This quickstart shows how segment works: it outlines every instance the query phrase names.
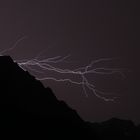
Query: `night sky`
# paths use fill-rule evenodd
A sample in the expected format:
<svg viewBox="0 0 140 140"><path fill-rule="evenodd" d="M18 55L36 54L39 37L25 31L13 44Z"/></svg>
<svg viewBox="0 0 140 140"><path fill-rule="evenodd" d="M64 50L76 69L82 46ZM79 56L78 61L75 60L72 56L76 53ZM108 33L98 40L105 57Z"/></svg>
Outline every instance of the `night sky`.
<svg viewBox="0 0 140 140"><path fill-rule="evenodd" d="M65 56L69 54L72 55L67 59L71 62L59 64L60 67L67 68L77 68L80 66L84 66L88 64L93 60L104 58L117 58L106 65L110 66L129 69L129 73L126 69L125 73L126 77L123 79L118 75L108 76L110 77L94 75L89 77L99 89L103 89L109 93L114 92L119 98L114 102L106 102L98 98L90 91L88 91L89 98L85 97L82 87L67 83L60 83L52 81L44 81L44 85L52 88L56 96L61 100L63 100L73 108L76 109L80 116L85 120L94 122L97 121L103 121L111 118L112 117L117 117L125 119L130 119L140 124L140 105L139 78L139 62L140 58L139 53L139 21L140 17L138 4L133 1L117 0L55 0L32 0L28 1L24 0L0 0L0 51L10 47L19 39L26 36L24 40L22 40L14 50L4 53L11 56L14 60L23 59L30 59L36 56L38 53L43 51L41 58L45 58L59 56L57 55ZM105 66L106 64L99 64Z"/></svg>

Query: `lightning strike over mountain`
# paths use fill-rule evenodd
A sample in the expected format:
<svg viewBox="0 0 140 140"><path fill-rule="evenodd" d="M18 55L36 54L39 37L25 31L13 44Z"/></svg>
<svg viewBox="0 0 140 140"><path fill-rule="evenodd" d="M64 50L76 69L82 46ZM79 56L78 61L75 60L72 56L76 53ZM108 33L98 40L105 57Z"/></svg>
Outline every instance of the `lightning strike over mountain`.
<svg viewBox="0 0 140 140"><path fill-rule="evenodd" d="M63 57L61 56L50 57L52 58L40 59L39 57L41 56L42 52L35 57L36 58L28 59L14 60L24 71L28 70L32 72L35 72L34 76L35 76L37 80L43 81L48 80L52 80L58 82L68 82L74 85L78 85L82 87L86 97L88 97L88 94L87 89L91 91L97 97L104 100L105 101L113 101L117 98L116 96L110 97L106 97L107 93L102 90L97 88L89 79L87 75L89 74L92 75L94 74L99 75L109 75L118 74L122 77L124 77L124 69L118 68L112 68L100 67L96 67L95 64L102 63L106 61L110 61L113 59L111 58L103 58L96 60L91 61L90 63L83 67L79 67L75 69L66 69L60 68L54 65L54 64L63 63L64 61L68 62L67 59L68 58L71 56L69 55ZM16 42L13 46L0 52L1 55L3 55L15 49L19 43L28 37L25 36L16 41ZM61 75L65 75L69 78L57 78L54 76L50 76L52 77L46 76L48 71L49 72L56 73ZM43 77L38 76L38 74L42 74L43 73L44 74ZM79 80L78 80L75 78L73 78L77 76L81 79Z"/></svg>

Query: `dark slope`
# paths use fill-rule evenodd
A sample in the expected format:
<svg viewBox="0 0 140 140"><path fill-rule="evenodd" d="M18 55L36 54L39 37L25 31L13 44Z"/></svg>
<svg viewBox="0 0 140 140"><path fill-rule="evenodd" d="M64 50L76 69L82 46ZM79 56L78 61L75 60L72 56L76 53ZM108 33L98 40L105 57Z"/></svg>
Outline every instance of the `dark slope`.
<svg viewBox="0 0 140 140"><path fill-rule="evenodd" d="M49 137L66 138L64 139L72 138L76 139L77 138L85 138L85 139L89 138L98 139L103 137L106 138L120 138L133 137L139 134L140 127L136 127L131 121L125 121L117 119L112 119L106 122L100 123L89 123L85 122L80 118L76 112L69 107L62 101L58 101L50 88L44 88L41 82L36 80L35 77L31 76L28 72L23 71L9 56L0 56L0 127L8 133L12 131L16 132L15 135L19 134L24 136L29 135L33 138L34 137Z"/></svg>
<svg viewBox="0 0 140 140"><path fill-rule="evenodd" d="M63 136L66 134L70 137L71 136L84 137L86 131L87 136L89 131L84 122L77 114L75 111L70 108L62 101L58 101L50 88L44 88L41 82L37 80L27 72L23 70L15 63L13 61L9 56L1 56L0 59L0 96L0 121L1 119L0 126L2 128L6 128L24 131L33 131L34 135L38 134L51 135L52 132L54 136L57 134Z"/></svg>

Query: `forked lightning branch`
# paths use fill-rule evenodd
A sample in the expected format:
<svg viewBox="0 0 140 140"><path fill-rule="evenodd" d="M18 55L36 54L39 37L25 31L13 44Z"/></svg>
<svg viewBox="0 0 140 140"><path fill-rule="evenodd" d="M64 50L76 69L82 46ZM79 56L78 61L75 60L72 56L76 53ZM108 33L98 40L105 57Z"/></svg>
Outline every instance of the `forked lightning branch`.
<svg viewBox="0 0 140 140"><path fill-rule="evenodd" d="M97 97L105 101L114 101L116 97L117 96L106 97L106 92L101 89L98 89L89 79L87 75L90 74L90 75L94 74L99 75L107 75L120 74L120 76L124 76L124 72L123 74L124 69L116 68L97 67L94 66L99 63L103 63L106 61L110 61L113 59L109 58L102 58L91 62L85 66L74 69L65 69L57 67L53 64L62 63L68 59L69 55L64 57L60 56L52 57L53 58L40 59L40 54L38 54L37 57L31 59L15 60L14 61L24 70L30 70L31 72L40 73L46 73L46 75L40 78L37 74L34 75L38 80L43 81L48 80L52 80L58 82L69 82L74 85L79 85L82 89L83 87L83 92L85 93L86 97L88 97L88 93L87 89L91 91ZM0 52L1 55L10 55L10 51L16 49L18 43L27 37L23 37L16 41L16 42L13 46ZM67 78L62 78L52 77L48 77L47 74L48 71L54 73L52 72L57 73L61 75L61 74L72 75ZM79 76L81 80L79 81L76 80L78 79L74 79L75 76Z"/></svg>

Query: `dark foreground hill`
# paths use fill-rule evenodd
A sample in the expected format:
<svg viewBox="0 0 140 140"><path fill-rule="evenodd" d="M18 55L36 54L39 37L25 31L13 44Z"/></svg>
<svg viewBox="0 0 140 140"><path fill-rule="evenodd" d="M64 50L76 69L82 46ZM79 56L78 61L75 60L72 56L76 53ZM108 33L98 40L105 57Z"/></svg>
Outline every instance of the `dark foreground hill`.
<svg viewBox="0 0 140 140"><path fill-rule="evenodd" d="M9 56L0 56L0 128L4 131L9 135L12 131L12 135L20 135L19 139L23 137L29 138L37 138L42 139L42 137L46 138L50 137L52 138L56 137L57 138L74 139L78 138L79 139L83 138L86 139L96 139L109 138L113 139L124 138L130 138L134 139L139 136L140 131L140 127L135 125L130 121L121 120L117 119L112 119L108 121L100 123L89 123L82 120L76 112L76 111L67 106L65 102L57 100L57 99L50 88L45 88L40 81L36 80L33 76L23 70L15 63L13 61Z"/></svg>

